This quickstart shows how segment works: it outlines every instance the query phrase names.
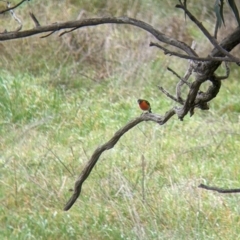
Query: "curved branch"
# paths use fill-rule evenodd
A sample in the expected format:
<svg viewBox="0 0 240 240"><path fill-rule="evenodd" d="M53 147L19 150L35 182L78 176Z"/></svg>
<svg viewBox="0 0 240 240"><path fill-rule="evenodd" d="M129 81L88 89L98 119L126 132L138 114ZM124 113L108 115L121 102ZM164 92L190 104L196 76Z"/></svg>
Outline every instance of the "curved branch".
<svg viewBox="0 0 240 240"><path fill-rule="evenodd" d="M107 142L96 149L90 159L85 166L75 183L74 190L74 192L72 196L66 204L64 208L65 211L69 210L76 201L78 198L81 192L83 182L86 180L103 152L110 149L114 147L115 145L124 134L132 128L138 124L143 121L153 121L161 125L162 125L168 121L175 113L176 112L172 109L165 114L165 116L161 116L156 114L149 113L143 114L137 118L133 120L128 123L114 134L114 136Z"/></svg>
<svg viewBox="0 0 240 240"><path fill-rule="evenodd" d="M56 23L49 25L45 26L41 26L37 28L19 32L9 32L0 34L0 41L3 41L12 39L28 37L34 35L47 32L51 32L58 31L62 29L69 29L74 28L74 30L84 27L89 26L94 26L104 24L127 24L135 26L145 30L153 35L157 39L160 41L176 47L182 50L191 56L197 56L194 50L189 47L188 45L173 38L167 36L161 32L157 30L150 25L142 21L124 16L125 17L120 17L96 18L79 20L75 21L71 21L60 23Z"/></svg>
<svg viewBox="0 0 240 240"><path fill-rule="evenodd" d="M165 43L180 49L185 52L193 59L199 61L208 61L206 60L215 61L220 61L224 59L218 58L214 59L214 57L218 57L226 55L226 50L229 51L236 46L239 42L239 37L236 42L232 44L229 48L225 48L224 44L216 44L216 49L209 57L209 59L205 58L199 58L195 51L189 46L183 42L177 40L173 38L168 36L154 28L150 25L142 21L124 16L124 17L95 18L64 22L62 23L56 23L49 25L43 26L39 26L36 28L31 29L17 32L13 31L14 32L5 32L0 34L0 41L5 41L13 39L29 37L30 36L39 34L49 32L53 33L65 29L72 29L69 31L73 31L79 28L90 26L93 26L105 24L127 24L135 26L147 31L152 34L155 38L161 42ZM240 30L234 31L238 37ZM239 58L234 57L233 61L239 61ZM227 40L233 36L230 34ZM62 35L69 32L68 31L61 34ZM182 58L187 58L184 54ZM223 50L225 54L222 53L222 49ZM226 61L231 61L227 59Z"/></svg>

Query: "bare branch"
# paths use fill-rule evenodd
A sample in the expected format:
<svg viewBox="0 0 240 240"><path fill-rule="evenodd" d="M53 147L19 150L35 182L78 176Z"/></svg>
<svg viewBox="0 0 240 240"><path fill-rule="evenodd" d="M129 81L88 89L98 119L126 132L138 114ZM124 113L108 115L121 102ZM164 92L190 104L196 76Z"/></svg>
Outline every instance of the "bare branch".
<svg viewBox="0 0 240 240"><path fill-rule="evenodd" d="M217 39L218 29L218 24L216 19L216 22L214 32L214 38Z"/></svg>
<svg viewBox="0 0 240 240"><path fill-rule="evenodd" d="M154 46L159 48L163 50L165 55L176 56L180 58L191 60L200 61L204 62L207 61L217 61L221 62L223 61L230 62L234 62L238 63L238 61L225 57L212 57L210 56L206 58L202 57L195 56L191 56L171 51L166 48L165 48L157 43L155 43L151 42L149 46Z"/></svg>
<svg viewBox="0 0 240 240"><path fill-rule="evenodd" d="M36 28L41 26L40 25L40 24L35 15L31 12L29 13L34 23Z"/></svg>
<svg viewBox="0 0 240 240"><path fill-rule="evenodd" d="M207 103L208 102L208 98L207 97L203 98L202 94L204 94L203 92L199 91L196 97L193 107L190 108L191 114L190 114L191 116L195 113L193 112L195 107L200 109L203 110L209 110L209 107ZM168 97L174 101L182 105L184 105L185 101L182 99L178 99L172 95L166 90L163 87L159 86L158 85L159 90L163 93ZM181 109L182 108L174 108L175 112L178 113Z"/></svg>
<svg viewBox="0 0 240 240"><path fill-rule="evenodd" d="M182 101L180 100L179 100L172 95L166 90L162 87L160 86L158 86L159 90L162 91L163 95L164 94L168 97L174 101L183 105L184 103L183 99Z"/></svg>
<svg viewBox="0 0 240 240"><path fill-rule="evenodd" d="M173 55L183 58L187 59L191 58L191 59L193 58L197 60L199 59L197 55L193 56L192 56L181 54L174 52L171 51L165 48L157 43L150 42L149 46L151 46L149 47L153 46L157 47L164 51L165 56L166 55L171 55L169 56Z"/></svg>
<svg viewBox="0 0 240 240"><path fill-rule="evenodd" d="M55 33L57 31L53 31L45 35L40 37L41 38L46 38Z"/></svg>
<svg viewBox="0 0 240 240"><path fill-rule="evenodd" d="M199 58L195 51L190 47L184 43L177 40L173 38L167 36L161 32L155 29L150 25L146 23L136 19L125 17L114 18L110 17L111 18L96 18L71 21L60 23L55 23L50 25L42 26L36 28L18 32L8 32L0 34L0 41L4 41L12 39L28 37L34 35L47 32L55 32L64 29L72 29L68 32L84 27L89 26L94 26L104 24L130 24L145 30L152 34L153 36L161 42L174 46L186 52L188 56L193 57L192 61L193 60L202 61L222 61L220 60L229 61L236 61L233 59L217 58L225 55L219 53L219 49L217 49L212 53L210 58ZM236 46L239 42L239 36L238 39L234 38L236 41L230 45L226 46L222 45L221 46L229 51ZM236 31L232 34L239 35L240 29L236 29ZM227 45L230 41L229 40L233 36L229 35L229 39L227 39L229 42L226 43ZM184 55L180 57L186 58ZM194 58L197 57L197 59Z"/></svg>
<svg viewBox="0 0 240 240"><path fill-rule="evenodd" d="M184 51L190 56L197 56L194 50L189 47L188 45L173 38L167 36L161 32L157 30L150 25L142 21L131 18L125 17L114 18L113 16L108 18L98 18L86 19L74 21L70 21L61 23L57 23L28 30L19 32L18 33L14 32L9 32L0 34L0 41L3 41L11 39L22 38L27 37L41 33L48 32L58 31L62 29L76 29L88 26L94 26L104 24L129 24L140 28L145 30L153 35L157 39L162 42L169 44L178 48Z"/></svg>
<svg viewBox="0 0 240 240"><path fill-rule="evenodd" d="M209 186L202 184L201 184L197 187L202 188L208 190L216 191L220 193L240 193L240 189L226 189L214 187Z"/></svg>
<svg viewBox="0 0 240 240"><path fill-rule="evenodd" d="M187 81L184 79L173 70L172 68L168 67L167 66L167 70L171 72L176 76L182 81L183 81L189 88L191 84Z"/></svg>
<svg viewBox="0 0 240 240"><path fill-rule="evenodd" d="M181 3L181 1L180 0L181 5L178 4L174 7L178 8L183 9L190 19L196 24L206 37L207 37L214 47L215 47L224 55L222 56L227 56L234 61L237 62L238 65L240 65L240 59L232 55L226 50L221 46L219 45L217 41L207 30L203 25L202 23L198 21L196 17L192 15L190 11Z"/></svg>
<svg viewBox="0 0 240 240"><path fill-rule="evenodd" d="M185 84L187 84L190 89L191 85L188 81L188 80L192 74L193 70L194 70L195 64L192 60L189 60L189 64L187 69L185 73L183 79L182 77L176 86L176 93L177 99L182 101L181 92L182 86Z"/></svg>
<svg viewBox="0 0 240 240"><path fill-rule="evenodd" d="M75 31L75 30L79 28L76 27L74 28L73 28L69 30L63 32L59 35L60 37L71 32Z"/></svg>
<svg viewBox="0 0 240 240"><path fill-rule="evenodd" d="M65 211L69 210L76 201L79 196L81 192L83 182L86 180L103 152L110 149L114 147L115 145L124 134L132 128L138 124L143 121L152 121L162 125L168 121L175 113L175 112L174 108L165 114L165 116L161 116L156 114L149 113L143 114L139 117L133 120L128 123L114 134L114 136L107 142L96 149L90 159L85 166L75 183L73 195L72 196L66 204L64 208Z"/></svg>
<svg viewBox="0 0 240 240"><path fill-rule="evenodd" d="M199 107L203 110L210 109L207 102L214 98L220 89L221 85L216 77L214 73L215 73L216 69L220 66L221 62L210 61L208 62L200 62L194 67L195 77L195 81L191 85L188 95L183 107L176 109L176 113L179 119L183 120L184 116L190 111L190 115L193 115L194 111L194 107ZM230 51L236 46L240 43L240 27L238 27L229 35L223 40L221 42L221 46L228 51ZM212 86L209 86L208 90L204 93L198 90L204 81L209 80L212 82ZM216 48L214 48L210 55L214 57L224 55Z"/></svg>
<svg viewBox="0 0 240 240"><path fill-rule="evenodd" d="M15 5L15 6L4 9L6 10L0 11L0 14L4 13L8 11L10 11L16 8L22 4L24 2L28 0L22 0L22 1Z"/></svg>

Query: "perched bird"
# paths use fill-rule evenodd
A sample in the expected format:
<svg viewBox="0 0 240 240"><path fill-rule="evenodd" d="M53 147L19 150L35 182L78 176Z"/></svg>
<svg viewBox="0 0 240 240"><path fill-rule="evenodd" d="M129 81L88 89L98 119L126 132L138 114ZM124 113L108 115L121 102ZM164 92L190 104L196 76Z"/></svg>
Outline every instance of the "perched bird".
<svg viewBox="0 0 240 240"><path fill-rule="evenodd" d="M140 108L144 111L149 111L147 112L151 113L151 108L150 103L146 100L142 99L138 99L138 103Z"/></svg>

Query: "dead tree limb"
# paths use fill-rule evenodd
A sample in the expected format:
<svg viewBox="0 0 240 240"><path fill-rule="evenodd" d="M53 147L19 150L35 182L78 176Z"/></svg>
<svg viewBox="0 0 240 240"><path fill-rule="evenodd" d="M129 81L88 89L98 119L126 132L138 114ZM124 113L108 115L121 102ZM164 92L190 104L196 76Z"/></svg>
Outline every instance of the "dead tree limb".
<svg viewBox="0 0 240 240"><path fill-rule="evenodd" d="M0 34L0 41L4 41L12 39L23 38L42 33L49 32L55 32L64 29L73 29L75 30L83 27L100 25L103 24L127 24L135 26L140 28L150 33L157 39L161 42L171 45L185 52L190 56L197 56L194 50L189 47L188 45L173 38L167 36L150 25L142 21L124 16L125 17L121 17L115 18L116 17L102 18L96 18L79 20L75 21L71 21L60 23L55 23L50 25L44 26L40 26L37 28L27 30L18 32L8 32Z"/></svg>
<svg viewBox="0 0 240 240"><path fill-rule="evenodd" d="M151 47L152 46L158 47L159 49L163 50L163 51L165 55L174 56L185 59L192 60L200 61L204 62L209 61L218 61L222 62L223 61L230 62L234 62L233 59L225 58L227 57L209 57L211 56L205 57L201 57L191 56L184 54L179 53L169 50L166 48L162 46L157 43L155 43L151 42L149 46Z"/></svg>
<svg viewBox="0 0 240 240"><path fill-rule="evenodd" d="M212 54L207 58L203 58L199 57L196 53L191 47L186 44L166 35L154 28L150 25L142 21L124 16L125 17L121 17L115 18L116 17L102 18L96 18L71 21L60 23L55 23L50 25L40 26L36 28L31 29L17 32L15 31L9 32L5 32L0 34L0 41L5 41L13 39L23 38L28 37L39 34L49 32L56 32L65 29L70 29L75 30L79 29L83 27L100 25L105 24L127 24L135 26L145 30L153 35L159 41L175 47L187 53L187 55L181 57L185 58L189 57L188 59L192 59L198 61L225 61L238 62L240 59L235 60L230 58L222 58L224 55L217 47L215 51L218 50L218 54ZM231 42L232 47L226 48L224 45L220 44L222 48L229 52L237 45L239 44L239 37L235 38L236 42L232 42L233 35L229 35L225 41ZM239 36L240 32L240 28L237 28L234 34ZM154 46L153 42L150 46ZM216 57L216 59L213 58Z"/></svg>
<svg viewBox="0 0 240 240"><path fill-rule="evenodd" d="M149 113L143 114L139 117L131 121L125 125L125 126L118 130L110 140L96 149L88 162L85 166L75 183L73 195L72 196L66 204L64 208L65 211L69 210L75 202L79 196L80 195L83 182L85 181L91 172L96 163L103 152L110 149L114 147L115 145L124 134L132 128L138 124L143 121L152 121L162 125L170 119L175 113L176 112L172 109L165 114L165 116L161 116L156 114Z"/></svg>

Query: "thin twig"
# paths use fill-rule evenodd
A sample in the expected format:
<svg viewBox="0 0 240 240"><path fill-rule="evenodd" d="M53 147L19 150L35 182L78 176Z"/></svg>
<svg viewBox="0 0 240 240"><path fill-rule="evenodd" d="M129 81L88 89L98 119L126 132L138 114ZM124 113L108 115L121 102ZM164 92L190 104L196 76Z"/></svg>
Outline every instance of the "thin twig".
<svg viewBox="0 0 240 240"><path fill-rule="evenodd" d="M183 77L177 84L176 87L176 94L177 98L179 101L183 101L181 96L182 92L182 86L185 84L187 84L190 89L191 85L188 81L188 80L192 74L194 67L195 64L194 63L192 60L189 60L188 68L187 69Z"/></svg>
<svg viewBox="0 0 240 240"><path fill-rule="evenodd" d="M180 101L168 92L167 90L160 86L158 86L159 90L163 91L161 92L163 93L168 97L174 101L183 105L184 103L184 101Z"/></svg>
<svg viewBox="0 0 240 240"><path fill-rule="evenodd" d="M53 153L55 152L51 149L47 147L46 148L47 150L52 153L55 157L62 165L71 175L72 176L73 176L73 172L70 171L70 170L66 165L60 158L61 157L58 157L56 153ZM55 158L54 160L56 161Z"/></svg>
<svg viewBox="0 0 240 240"><path fill-rule="evenodd" d="M69 30L63 32L59 35L60 37L64 35L65 34L75 31L77 28L78 30L78 27L74 27L76 28L73 28Z"/></svg>
<svg viewBox="0 0 240 240"><path fill-rule="evenodd" d="M214 32L214 38L217 39L218 29L218 24L216 19L216 22Z"/></svg>
<svg viewBox="0 0 240 240"><path fill-rule="evenodd" d="M7 9L0 11L0 14L4 13L8 11L10 11L16 8L22 4L24 2L28 0L22 0L22 1L15 5L15 6L7 8Z"/></svg>
<svg viewBox="0 0 240 240"><path fill-rule="evenodd" d="M50 32L50 33L40 37L40 38L44 38L48 37L57 31L54 31Z"/></svg>
<svg viewBox="0 0 240 240"><path fill-rule="evenodd" d="M29 13L34 23L36 28L41 26L35 15L31 12Z"/></svg>
<svg viewBox="0 0 240 240"><path fill-rule="evenodd" d="M172 68L168 67L167 66L167 70L171 72L176 76L187 85L188 85L189 88L191 85L188 81L184 81L186 80L184 79L173 70Z"/></svg>
<svg viewBox="0 0 240 240"><path fill-rule="evenodd" d="M185 59L197 61L207 62L210 61L216 61L223 62L221 61L231 62L235 62L237 63L239 61L235 60L225 57L212 57L210 56L206 58L202 57L194 56L190 56L185 54L181 54L173 51L171 51L166 48L162 46L157 43L150 42L149 46L153 46L157 47L162 50L163 50L165 55L176 56L180 58Z"/></svg>
<svg viewBox="0 0 240 240"><path fill-rule="evenodd" d="M201 184L197 187L202 188L207 190L216 191L220 193L240 193L240 189L226 189L215 187L208 186L203 184Z"/></svg>

